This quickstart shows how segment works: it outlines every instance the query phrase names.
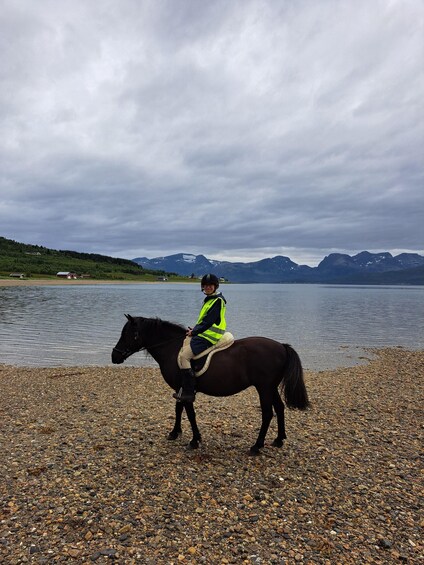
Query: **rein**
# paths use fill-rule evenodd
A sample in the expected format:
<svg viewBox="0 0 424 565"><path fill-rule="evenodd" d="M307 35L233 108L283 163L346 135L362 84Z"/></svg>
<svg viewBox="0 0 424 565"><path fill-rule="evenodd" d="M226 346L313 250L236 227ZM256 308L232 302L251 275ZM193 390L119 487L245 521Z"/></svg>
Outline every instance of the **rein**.
<svg viewBox="0 0 424 565"><path fill-rule="evenodd" d="M122 355L126 358L131 355L140 351L156 348L161 346L181 339L181 335L152 345L145 346L141 346L140 348L132 350L128 349L124 350L122 350L116 347L113 348L113 350ZM136 339L138 339L138 331L135 338Z"/></svg>

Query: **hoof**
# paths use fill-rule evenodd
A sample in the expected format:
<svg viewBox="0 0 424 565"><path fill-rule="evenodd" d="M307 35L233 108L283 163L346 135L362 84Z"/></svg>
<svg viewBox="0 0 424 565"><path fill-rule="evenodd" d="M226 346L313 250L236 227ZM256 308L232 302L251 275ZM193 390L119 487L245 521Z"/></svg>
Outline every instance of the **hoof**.
<svg viewBox="0 0 424 565"><path fill-rule="evenodd" d="M172 431L168 434L167 438L168 440L173 441L177 439L182 433L183 432L178 432Z"/></svg>
<svg viewBox="0 0 424 565"><path fill-rule="evenodd" d="M256 446L252 446L248 452L250 456L256 456L261 455L261 453L260 448Z"/></svg>
<svg viewBox="0 0 424 565"><path fill-rule="evenodd" d="M199 448L199 441L195 440L191 440L188 445L187 448L189 450L195 450Z"/></svg>
<svg viewBox="0 0 424 565"><path fill-rule="evenodd" d="M282 448L283 446L283 440L279 439L275 439L272 444L273 447Z"/></svg>

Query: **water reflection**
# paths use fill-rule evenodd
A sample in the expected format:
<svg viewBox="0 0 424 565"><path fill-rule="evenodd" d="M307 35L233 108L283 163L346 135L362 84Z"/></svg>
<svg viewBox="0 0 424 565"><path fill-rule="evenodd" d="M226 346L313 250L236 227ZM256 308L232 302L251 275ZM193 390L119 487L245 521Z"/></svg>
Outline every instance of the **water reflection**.
<svg viewBox="0 0 424 565"><path fill-rule="evenodd" d="M320 369L355 363L363 353L362 347L399 345L411 348L424 348L422 327L424 287L358 287L319 285L226 285L221 289L228 300L228 326L237 338L253 335L264 335L292 345L299 353L306 368ZM0 287L0 362L23 366L108 365L110 360L111 349L118 339L125 321L124 314L158 317L187 325L194 325L203 297L197 285L159 283L148 285L120 285L29 287ZM155 363L151 359L139 354L129 359L126 364L137 366Z"/></svg>

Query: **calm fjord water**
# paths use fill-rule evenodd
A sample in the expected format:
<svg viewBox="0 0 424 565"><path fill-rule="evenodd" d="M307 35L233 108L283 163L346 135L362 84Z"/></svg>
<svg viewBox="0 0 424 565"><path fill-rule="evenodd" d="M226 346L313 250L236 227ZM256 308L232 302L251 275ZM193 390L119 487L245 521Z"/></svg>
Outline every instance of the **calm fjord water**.
<svg viewBox="0 0 424 565"><path fill-rule="evenodd" d="M363 347L403 346L412 349L424 349L424 286L373 286L319 285L235 284L222 285L221 289L228 302L227 315L228 329L238 338L254 335L263 335L292 345L298 352L305 368L317 370L355 364L365 353ZM0 363L22 366L73 366L92 365L105 366L110 364L111 350L118 340L125 321L124 314L158 317L186 325L194 325L203 297L197 284L180 284L159 283L142 285L126 284L121 285L0 287ZM154 361L143 353L139 353L126 360L126 366L156 365Z"/></svg>

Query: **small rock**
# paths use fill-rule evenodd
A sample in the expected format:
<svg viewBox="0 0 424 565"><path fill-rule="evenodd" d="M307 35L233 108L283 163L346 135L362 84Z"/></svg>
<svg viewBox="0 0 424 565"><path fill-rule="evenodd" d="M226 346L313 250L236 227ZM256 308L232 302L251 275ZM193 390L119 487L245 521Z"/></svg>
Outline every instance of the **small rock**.
<svg viewBox="0 0 424 565"><path fill-rule="evenodd" d="M108 558L113 558L116 556L117 552L118 551L112 548L108 548L108 549L101 550L100 553L103 556L110 557Z"/></svg>
<svg viewBox="0 0 424 565"><path fill-rule="evenodd" d="M389 549L391 548L393 544L388 540L384 539L380 539L379 541L378 539L378 544L381 548L385 549Z"/></svg>

